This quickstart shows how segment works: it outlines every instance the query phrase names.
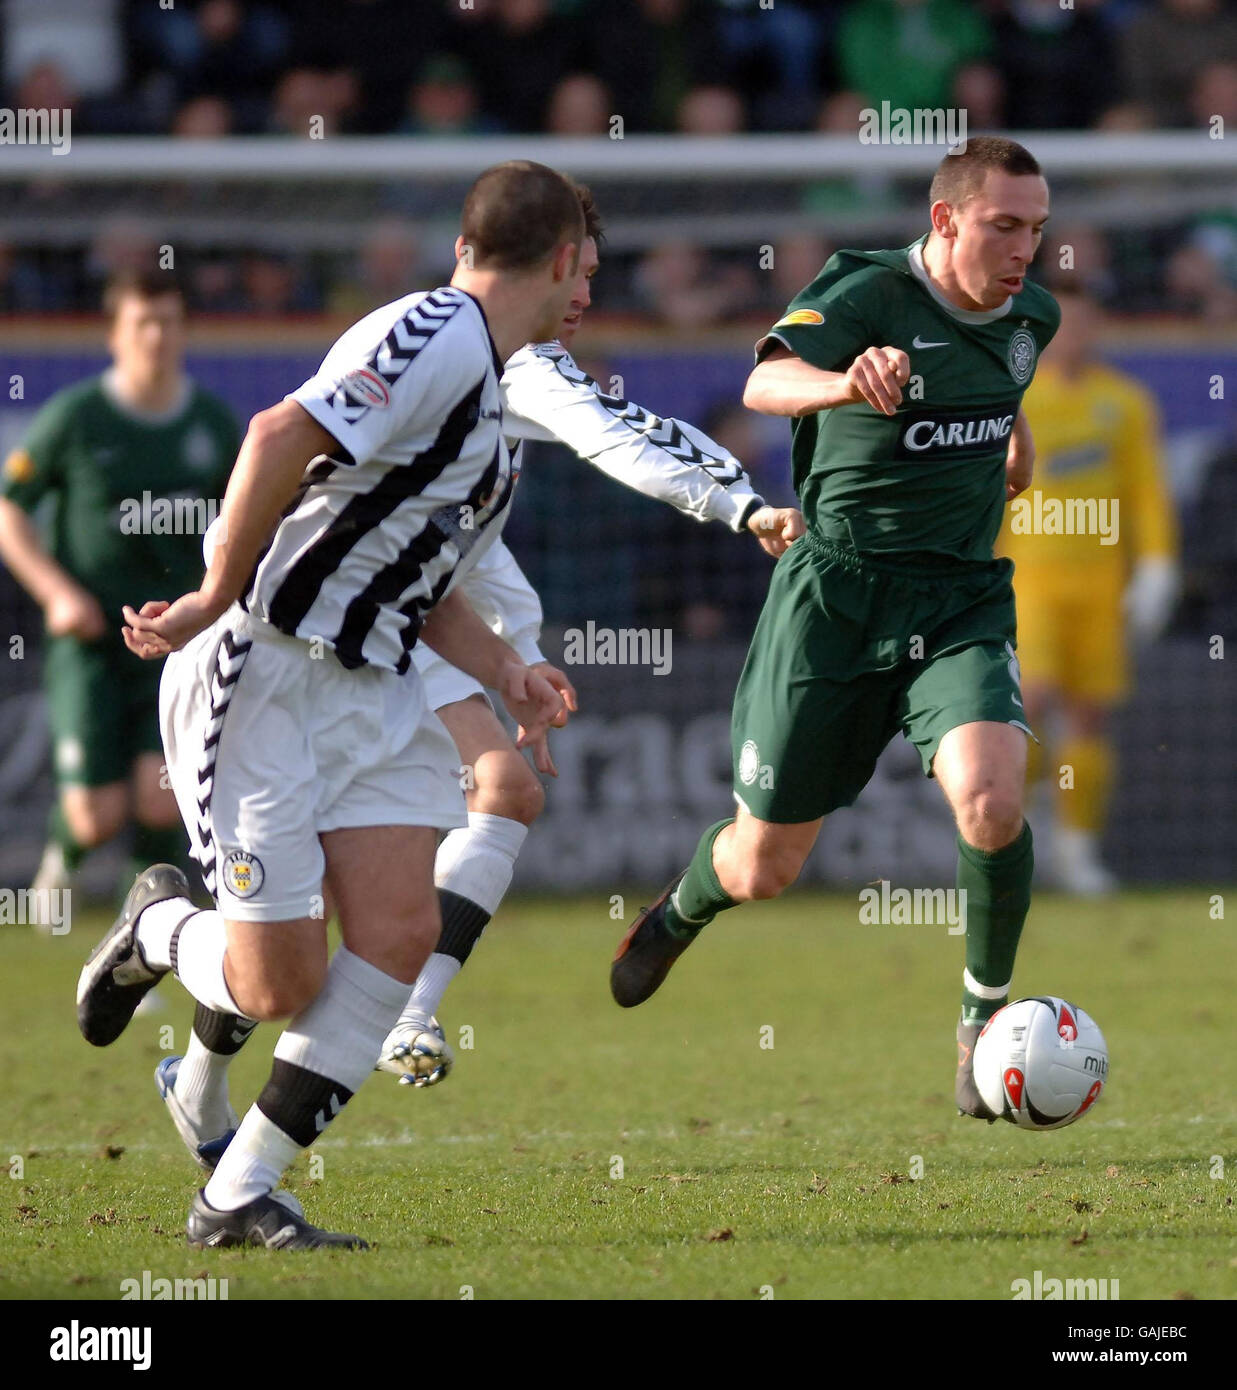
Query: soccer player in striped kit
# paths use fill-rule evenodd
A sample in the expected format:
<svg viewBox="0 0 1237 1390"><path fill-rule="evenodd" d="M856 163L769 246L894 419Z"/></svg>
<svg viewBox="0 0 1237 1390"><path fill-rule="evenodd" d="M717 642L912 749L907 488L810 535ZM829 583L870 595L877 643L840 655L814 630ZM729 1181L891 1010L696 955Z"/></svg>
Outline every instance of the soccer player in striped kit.
<svg viewBox="0 0 1237 1390"><path fill-rule="evenodd" d="M363 1247L361 1238L316 1229L277 1188L283 1170L328 1126L366 1077L441 929L432 871L439 831L467 823L450 737L428 705L411 653L420 640L501 694L541 767L548 765L546 732L565 712L560 692L485 625L451 584L491 544L514 481L498 391L504 363L524 342L551 337L568 306L584 237L584 218L573 185L545 166L517 160L482 173L464 202L460 261L450 286L408 296L366 316L335 343L314 378L253 421L232 473L207 574L198 592L125 610L125 644L144 659L170 656L161 687L161 719L172 786L218 910L195 910L180 871L158 864L138 877L115 924L86 963L78 985L78 1024L87 1040L102 1047L120 1036L145 992L172 970L199 1002L195 1033L229 1032L235 1046L255 1021L292 1017L277 1045L271 1076L191 1206L186 1233L195 1247L255 1243L277 1248ZM338 910L344 943L328 964L323 902L327 887Z"/></svg>

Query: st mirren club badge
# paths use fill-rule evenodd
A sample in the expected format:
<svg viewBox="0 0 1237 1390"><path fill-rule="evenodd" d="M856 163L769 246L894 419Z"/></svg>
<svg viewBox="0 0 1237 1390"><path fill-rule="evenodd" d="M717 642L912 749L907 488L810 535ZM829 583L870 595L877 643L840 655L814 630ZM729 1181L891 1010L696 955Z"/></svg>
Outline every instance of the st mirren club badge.
<svg viewBox="0 0 1237 1390"><path fill-rule="evenodd" d="M257 894L264 882L264 871L260 861L256 856L244 851L233 851L226 856L223 865L223 878L228 890L233 896L244 899L251 898Z"/></svg>

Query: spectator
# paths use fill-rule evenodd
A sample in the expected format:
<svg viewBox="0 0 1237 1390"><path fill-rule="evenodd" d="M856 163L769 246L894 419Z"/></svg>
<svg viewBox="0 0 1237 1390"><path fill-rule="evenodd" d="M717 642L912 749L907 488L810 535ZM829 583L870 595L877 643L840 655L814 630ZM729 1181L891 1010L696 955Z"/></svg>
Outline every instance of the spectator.
<svg viewBox="0 0 1237 1390"><path fill-rule="evenodd" d="M191 307L196 314L233 314L243 312L244 301L239 282L238 266L234 254L220 257L209 257L195 261L188 273L188 293Z"/></svg>
<svg viewBox="0 0 1237 1390"><path fill-rule="evenodd" d="M306 278L289 258L270 254L253 254L245 260L242 272L243 298L246 311L260 317L277 317L316 311L320 306L316 293Z"/></svg>
<svg viewBox="0 0 1237 1390"><path fill-rule="evenodd" d="M147 272L159 263L161 245L151 225L141 218L122 213L105 218L87 251L84 266L86 282L81 288L79 303L83 306L97 304L105 282L128 273Z"/></svg>
<svg viewBox="0 0 1237 1390"><path fill-rule="evenodd" d="M60 311L68 308L66 289L60 278L41 269L32 257L19 253L10 242L0 242L0 313L13 314L42 313Z"/></svg>
<svg viewBox="0 0 1237 1390"><path fill-rule="evenodd" d="M609 0L589 17L590 59L586 66L597 74L615 96L615 106L629 132L671 131L676 128L680 104L692 88L716 82L725 68L716 12L700 0Z"/></svg>
<svg viewBox="0 0 1237 1390"><path fill-rule="evenodd" d="M491 10L470 28L466 52L478 76L486 113L505 130L516 133L540 132L545 112L547 96L569 74L581 67L581 31L574 21L554 15L549 0L494 0Z"/></svg>
<svg viewBox="0 0 1237 1390"><path fill-rule="evenodd" d="M609 134L612 105L607 89L599 79L588 73L575 73L562 80L554 90L549 103L545 126L547 133L560 136L600 136Z"/></svg>
<svg viewBox="0 0 1237 1390"><path fill-rule="evenodd" d="M1149 108L1135 101L1123 101L1110 106L1102 113L1097 122L1096 130L1109 133L1135 133L1153 129L1153 119Z"/></svg>
<svg viewBox="0 0 1237 1390"><path fill-rule="evenodd" d="M356 275L335 285L329 294L328 305L331 312L354 321L373 309L436 283L423 272L420 247L415 228L408 220L392 216L381 219L368 229L360 245Z"/></svg>
<svg viewBox="0 0 1237 1390"><path fill-rule="evenodd" d="M297 0L291 11L294 16L293 60L295 65L320 70L344 69L350 73L358 98L350 126L359 133L384 133L394 130L404 115L408 87L428 59L446 48L449 32L445 4L405 0Z"/></svg>
<svg viewBox="0 0 1237 1390"><path fill-rule="evenodd" d="M991 33L984 17L963 0L855 0L842 19L838 39L838 55L841 79L876 108L887 100L894 109L945 109L951 101L954 79L960 68L988 57L992 47Z"/></svg>
<svg viewBox="0 0 1237 1390"><path fill-rule="evenodd" d="M233 115L231 107L220 97L203 95L191 99L178 110L172 123L171 134L178 138L208 139L224 137L232 133Z"/></svg>
<svg viewBox="0 0 1237 1390"><path fill-rule="evenodd" d="M1147 107L1155 126L1180 127L1191 123L1190 96L1197 74L1210 63L1237 61L1237 16L1219 0L1160 0L1135 18L1121 38L1120 53L1127 98Z"/></svg>
<svg viewBox="0 0 1237 1390"><path fill-rule="evenodd" d="M814 233L804 232L787 236L775 244L764 307L779 314L789 302L818 276L832 253L832 248L824 237ZM761 417L751 415L753 420Z"/></svg>
<svg viewBox="0 0 1237 1390"><path fill-rule="evenodd" d="M1075 292L1081 292L1102 306L1115 308L1122 293L1113 266L1112 249L1103 232L1091 224L1068 223L1056 227L1049 243L1043 246L1036 263L1048 288L1069 287Z"/></svg>
<svg viewBox="0 0 1237 1390"><path fill-rule="evenodd" d="M1059 0L1010 0L993 22L995 41L994 59L1004 78L1007 124L1013 129L1085 129L1093 126L1117 95L1113 75L1117 62L1110 25L1095 8L1063 7Z"/></svg>
<svg viewBox="0 0 1237 1390"><path fill-rule="evenodd" d="M1237 135L1237 61L1230 60L1210 63L1197 75L1190 94L1190 107L1193 125L1209 130L1218 116L1221 123L1216 129L1224 136Z"/></svg>
<svg viewBox="0 0 1237 1390"><path fill-rule="evenodd" d="M69 110L77 117L80 107L79 94L58 62L46 59L35 64L25 72L15 90L12 105L19 109Z"/></svg>
<svg viewBox="0 0 1237 1390"><path fill-rule="evenodd" d="M130 24L134 74L147 79L148 98L154 106L174 110L192 97L211 93L233 106L235 123L245 129L259 129L268 92L289 60L291 29L279 7L261 0L184 0L169 9L156 5L133 6Z"/></svg>
<svg viewBox="0 0 1237 1390"><path fill-rule="evenodd" d="M739 267L725 265L711 258L702 248L685 241L663 242L647 253L636 268L634 287L644 310L676 328L691 330L710 326L748 307L755 297L753 279Z"/></svg>
<svg viewBox="0 0 1237 1390"><path fill-rule="evenodd" d="M121 86L125 77L124 47L119 14L120 0L33 0L5 0L3 11L4 64L3 85L10 91L21 83L32 68L54 59L68 87L83 98L106 98Z"/></svg>
<svg viewBox="0 0 1237 1390"><path fill-rule="evenodd" d="M1005 125L1005 82L999 70L990 63L971 63L960 68L954 78L952 94L952 107L965 114L967 134L971 135L1002 129Z"/></svg>
<svg viewBox="0 0 1237 1390"><path fill-rule="evenodd" d="M825 25L818 4L781 0L773 8L759 0L714 0L727 83L739 89L749 107L756 112L759 128L773 130L798 129L809 125L819 98L817 71Z"/></svg>
<svg viewBox="0 0 1237 1390"><path fill-rule="evenodd" d="M1237 318L1237 219L1231 213L1223 212L1200 219L1190 231L1184 244L1173 253L1167 267L1166 282L1171 308L1177 312L1199 317L1218 324L1230 323Z"/></svg>
<svg viewBox="0 0 1237 1390"><path fill-rule="evenodd" d="M685 95L679 106L676 118L676 128L682 135L725 136L739 133L745 128L746 122L743 101L738 92L726 87L711 85L694 87Z"/></svg>
<svg viewBox="0 0 1237 1390"><path fill-rule="evenodd" d="M885 210L893 212L898 205L895 189L889 175L870 169L859 175L837 175L815 181L804 190L803 210L825 215L868 214ZM856 141L869 109L867 101L859 92L843 90L833 94L822 102L816 129L826 134L847 136Z"/></svg>
<svg viewBox="0 0 1237 1390"><path fill-rule="evenodd" d="M430 136L454 136L485 133L494 126L480 115L480 97L476 81L467 65L454 54L443 53L432 56L419 72L408 93L407 114L399 130L406 133Z"/></svg>
<svg viewBox="0 0 1237 1390"><path fill-rule="evenodd" d="M346 117L355 105L356 96L353 78L345 69L328 72L307 69L294 69L283 76L276 89L269 127L274 133L319 138L343 132Z"/></svg>

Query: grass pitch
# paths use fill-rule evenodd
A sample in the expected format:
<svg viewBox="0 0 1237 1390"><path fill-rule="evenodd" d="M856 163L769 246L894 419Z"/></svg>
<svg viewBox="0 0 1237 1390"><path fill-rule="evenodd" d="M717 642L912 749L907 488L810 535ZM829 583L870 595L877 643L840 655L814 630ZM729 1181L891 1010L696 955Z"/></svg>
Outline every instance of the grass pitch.
<svg viewBox="0 0 1237 1390"><path fill-rule="evenodd" d="M138 1017L113 1048L94 1051L76 1033L73 998L77 970L111 917L83 913L63 938L4 928L5 968L0 985L0 1163L9 1169L0 1210L0 1298L119 1298L123 1279L226 1277L228 1298L832 1298L1007 1299L1020 1277L1119 1279L1120 1299L1237 1297L1233 1196L1237 1189L1237 1054L1232 1026L1234 973L1229 927L1209 917L1209 894L1204 891L1128 894L1097 905L1038 894L1019 960L1015 993L1058 992L1094 1014L1109 1042L1112 1064L1103 1101L1076 1126L1042 1135L957 1117L951 1099L962 941L936 926L859 926L856 897L802 893L729 913L706 931L648 1005L622 1012L608 999L608 960L622 930L605 897L512 901L504 909L445 1002L442 1018L459 1060L446 1084L419 1092L376 1074L288 1182L317 1223L362 1234L378 1247L366 1254L188 1250L182 1225L197 1176L153 1088L154 1065L187 1041L192 1004L174 980L160 987L166 1009ZM242 1112L265 1078L277 1029L261 1027L233 1068L233 1098Z"/></svg>

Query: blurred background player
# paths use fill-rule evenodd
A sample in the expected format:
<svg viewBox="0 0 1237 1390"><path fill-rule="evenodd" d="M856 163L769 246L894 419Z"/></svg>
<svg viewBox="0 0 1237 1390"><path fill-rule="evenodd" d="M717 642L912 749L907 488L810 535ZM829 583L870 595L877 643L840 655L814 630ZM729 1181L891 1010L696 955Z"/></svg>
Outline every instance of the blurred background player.
<svg viewBox="0 0 1237 1390"><path fill-rule="evenodd" d="M1110 715L1129 688L1129 649L1157 639L1171 617L1179 591L1177 520L1164 473L1158 412L1151 393L1130 376L1103 363L1095 353L1104 313L1089 293L1054 287L1062 308L1062 324L1023 402L1038 452L1029 505L1041 494L1044 518L1069 503L1087 499L1105 500L1116 522L1109 545L1094 534L1017 534L1008 510L997 550L1014 560L1020 660L1026 711L1043 742L1029 748L1028 788L1043 774L1057 789L1052 865L1058 886L1072 893L1093 895L1113 891L1117 881L1099 858L1114 769Z"/></svg>
<svg viewBox="0 0 1237 1390"><path fill-rule="evenodd" d="M194 384L185 373L186 319L184 293L170 272L126 270L110 279L103 295L112 365L101 374L58 392L39 410L20 446L6 458L0 488L0 559L44 611L47 635L44 675L58 797L34 888L68 888L85 855L133 824L132 873L151 862L182 862L188 852L174 799L166 782L158 721L159 666L134 662L123 646L117 614L133 592L174 595L196 587L202 572L201 535L223 490L240 441L236 421L223 401ZM30 516L47 498L52 506L45 539Z"/></svg>

